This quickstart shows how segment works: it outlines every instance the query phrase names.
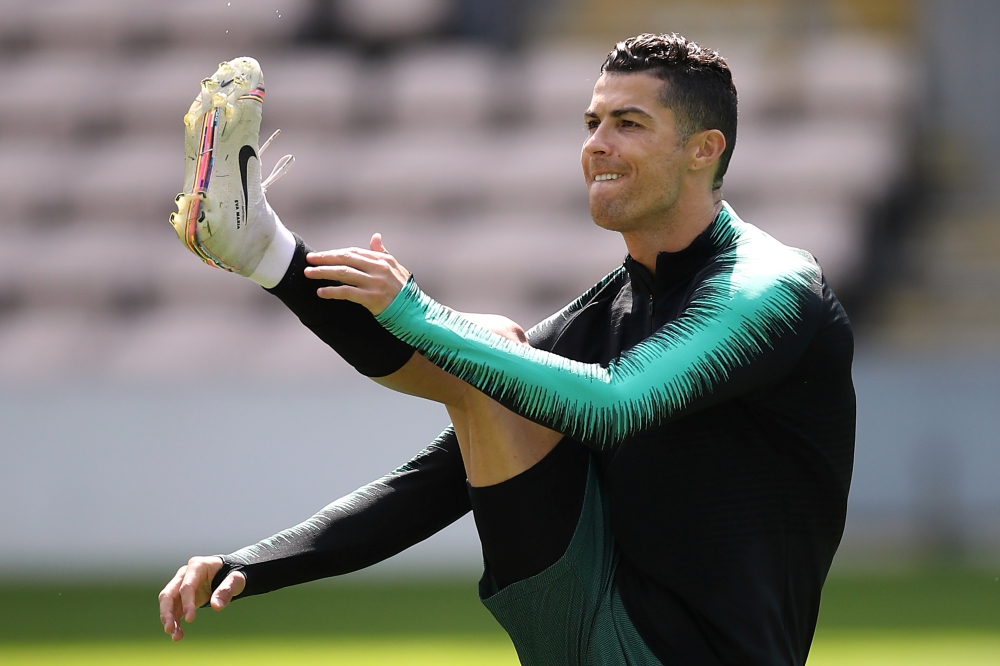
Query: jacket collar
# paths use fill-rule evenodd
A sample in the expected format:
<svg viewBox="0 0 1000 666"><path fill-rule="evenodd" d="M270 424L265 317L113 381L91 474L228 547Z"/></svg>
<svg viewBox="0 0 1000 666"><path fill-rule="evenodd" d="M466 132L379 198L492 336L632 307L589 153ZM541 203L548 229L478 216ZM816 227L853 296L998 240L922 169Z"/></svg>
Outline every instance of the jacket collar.
<svg viewBox="0 0 1000 666"><path fill-rule="evenodd" d="M624 265L631 279L633 290L648 295L661 293L687 281L703 268L710 258L717 252L716 231L729 217L728 205L724 205L719 214L708 227L685 248L676 252L661 252L657 255L655 276L644 266L633 259L630 255L625 258Z"/></svg>

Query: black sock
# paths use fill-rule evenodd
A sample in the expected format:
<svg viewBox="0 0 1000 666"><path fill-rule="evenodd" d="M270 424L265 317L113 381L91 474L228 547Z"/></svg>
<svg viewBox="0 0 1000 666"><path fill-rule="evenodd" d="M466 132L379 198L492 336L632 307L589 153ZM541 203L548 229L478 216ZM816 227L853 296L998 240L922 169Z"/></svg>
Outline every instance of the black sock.
<svg viewBox="0 0 1000 666"><path fill-rule="evenodd" d="M291 263L285 275L277 285L268 291L278 297L315 334L362 374L371 377L381 377L391 374L402 367L412 356L414 349L401 341L383 328L366 308L350 301L322 299L315 293L319 287L341 284L336 282L305 278L304 271L307 266L306 253L313 251L296 235L296 250Z"/></svg>

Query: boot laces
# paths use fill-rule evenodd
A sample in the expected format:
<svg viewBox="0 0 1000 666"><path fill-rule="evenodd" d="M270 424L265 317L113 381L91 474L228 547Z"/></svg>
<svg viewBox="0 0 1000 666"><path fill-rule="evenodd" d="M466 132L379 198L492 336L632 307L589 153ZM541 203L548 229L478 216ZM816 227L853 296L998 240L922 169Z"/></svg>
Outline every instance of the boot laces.
<svg viewBox="0 0 1000 666"><path fill-rule="evenodd" d="M294 163L295 159L293 155L288 154L282 157L276 164L267 178L261 183L262 193L266 193L269 187L276 182L289 171ZM275 138L280 134L281 130L277 129L260 148L259 154L261 157Z"/></svg>

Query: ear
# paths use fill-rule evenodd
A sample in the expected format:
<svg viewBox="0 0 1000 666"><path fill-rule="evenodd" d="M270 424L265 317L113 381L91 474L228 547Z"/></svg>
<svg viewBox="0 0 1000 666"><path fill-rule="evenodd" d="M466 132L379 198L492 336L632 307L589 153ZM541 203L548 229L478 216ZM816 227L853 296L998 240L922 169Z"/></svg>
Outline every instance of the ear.
<svg viewBox="0 0 1000 666"><path fill-rule="evenodd" d="M688 145L690 159L689 166L692 171L701 171L707 169L711 169L714 177L714 169L726 148L726 139L722 132L716 129L710 129L693 135L690 139Z"/></svg>

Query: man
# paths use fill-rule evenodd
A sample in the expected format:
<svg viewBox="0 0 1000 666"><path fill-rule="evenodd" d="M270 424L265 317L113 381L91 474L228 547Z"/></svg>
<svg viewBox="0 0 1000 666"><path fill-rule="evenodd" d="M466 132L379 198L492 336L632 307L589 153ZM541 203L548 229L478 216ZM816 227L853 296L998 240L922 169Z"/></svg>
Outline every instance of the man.
<svg viewBox="0 0 1000 666"><path fill-rule="evenodd" d="M198 150L189 148L192 176L173 222L189 247L207 261L250 276L284 300L303 322L364 373L391 387L446 403L454 425L406 466L328 507L296 528L222 558L193 558L160 594L165 630L179 640L181 615L192 621L198 603L223 608L231 598L366 567L420 540L472 509L484 549L483 602L509 633L523 664L804 664L815 627L822 585L842 535L853 459L855 402L850 370L854 344L848 320L811 255L782 245L739 219L718 193L735 144L737 99L730 72L722 57L676 35L642 35L617 44L605 62L585 119L589 132L581 157L595 223L621 233L630 252L623 265L570 305L526 333L504 319L459 315L428 298L374 235L371 248L312 253L283 228L257 192L241 203L230 186L196 182L210 148L217 163L240 151L239 126L255 139L260 105L224 87L229 71L214 77L225 95L192 111L210 111ZM236 126L229 137L209 127L229 117ZM221 201L235 201L229 218L219 213ZM244 76L244 89L258 84L254 74Z"/></svg>

